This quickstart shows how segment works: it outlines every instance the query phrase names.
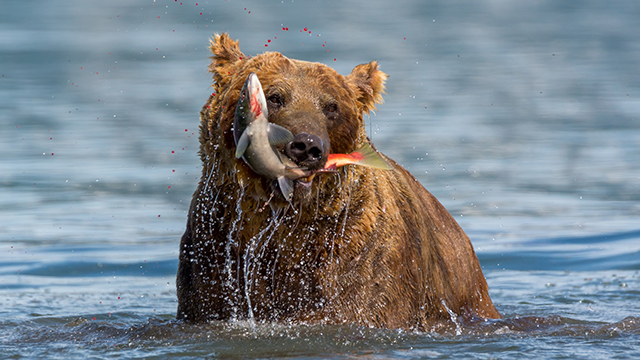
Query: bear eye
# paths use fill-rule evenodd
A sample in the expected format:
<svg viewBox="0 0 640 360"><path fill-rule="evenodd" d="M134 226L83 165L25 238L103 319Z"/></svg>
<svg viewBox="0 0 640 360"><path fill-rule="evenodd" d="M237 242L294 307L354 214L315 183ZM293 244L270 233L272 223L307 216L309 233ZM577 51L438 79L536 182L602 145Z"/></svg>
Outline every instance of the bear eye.
<svg viewBox="0 0 640 360"><path fill-rule="evenodd" d="M326 117L331 120L336 120L338 116L338 108L337 104L333 103L329 103L324 107L323 111Z"/></svg>
<svg viewBox="0 0 640 360"><path fill-rule="evenodd" d="M280 94L276 93L271 95L270 95L267 100L270 104L270 105L274 105L278 107L282 107L284 104L284 100Z"/></svg>

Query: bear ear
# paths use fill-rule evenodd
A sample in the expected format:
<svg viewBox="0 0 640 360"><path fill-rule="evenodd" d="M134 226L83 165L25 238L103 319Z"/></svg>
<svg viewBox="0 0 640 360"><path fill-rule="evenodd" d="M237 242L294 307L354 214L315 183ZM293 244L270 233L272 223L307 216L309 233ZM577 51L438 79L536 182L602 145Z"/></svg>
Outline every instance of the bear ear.
<svg viewBox="0 0 640 360"><path fill-rule="evenodd" d="M212 60L208 70L213 73L215 78L221 74L227 74L231 66L232 68L237 61L245 59L245 55L239 49L238 41L231 39L227 33L223 33L221 34L214 34L214 38L210 40L210 50L213 55L209 58Z"/></svg>
<svg viewBox="0 0 640 360"><path fill-rule="evenodd" d="M347 77L348 81L349 81L358 88L359 92L358 100L361 104L362 112L368 112L375 109L375 104L379 104L383 103L382 93L385 93L385 83L388 75L378 69L378 64L376 60L369 63L356 66Z"/></svg>

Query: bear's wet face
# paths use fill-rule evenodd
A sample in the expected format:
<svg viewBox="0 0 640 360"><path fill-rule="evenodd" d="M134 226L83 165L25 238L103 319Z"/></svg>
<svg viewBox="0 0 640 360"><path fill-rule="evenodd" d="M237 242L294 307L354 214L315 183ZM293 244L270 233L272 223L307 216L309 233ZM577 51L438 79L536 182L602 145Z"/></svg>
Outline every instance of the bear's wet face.
<svg viewBox="0 0 640 360"><path fill-rule="evenodd" d="M268 52L249 57L241 52L237 43L225 35L212 42L211 49L213 56L209 70L213 75L215 93L206 107L206 118L219 120L209 122L207 131L202 134L205 145L219 125L224 135L225 146L230 152L228 158L241 168L238 180L245 184L252 183L251 195L257 198L269 197L271 192L277 193L277 186L249 169L240 159L233 159L235 144L232 130L237 100L244 82L251 72L256 73L262 85L268 109L268 121L288 129L296 138L290 143L277 149L299 166L312 171L322 169L330 154L346 154L357 150L367 139L362 115L374 109L376 104L382 103L382 95L387 75L380 71L376 61L356 66L350 74L343 76L327 65L288 58L277 52ZM295 181L294 201L305 201L314 190L332 175L312 175Z"/></svg>
<svg viewBox="0 0 640 360"><path fill-rule="evenodd" d="M274 71L256 71L265 92L270 122L283 126L292 132L294 139L283 147L282 152L301 167L311 170L318 170L323 168L330 153L346 153L356 149L358 137L364 131L357 105L354 101L344 101L340 104L340 99L351 99L356 96L343 77L331 69L320 64L296 61L296 66L283 66ZM314 185L315 175L295 180L294 201L304 201L308 199ZM287 63L291 60L282 57L283 61ZM322 81L323 86L318 87L318 81Z"/></svg>

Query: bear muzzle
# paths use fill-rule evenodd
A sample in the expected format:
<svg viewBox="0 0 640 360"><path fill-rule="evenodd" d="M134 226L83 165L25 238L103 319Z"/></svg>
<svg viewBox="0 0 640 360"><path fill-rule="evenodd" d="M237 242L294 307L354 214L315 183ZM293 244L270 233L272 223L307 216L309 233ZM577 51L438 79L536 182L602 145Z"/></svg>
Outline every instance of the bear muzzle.
<svg viewBox="0 0 640 360"><path fill-rule="evenodd" d="M293 140L286 144L285 149L285 154L299 165L306 168L313 170L321 169L324 165L327 159L328 153L328 146L319 136L302 132L296 135Z"/></svg>

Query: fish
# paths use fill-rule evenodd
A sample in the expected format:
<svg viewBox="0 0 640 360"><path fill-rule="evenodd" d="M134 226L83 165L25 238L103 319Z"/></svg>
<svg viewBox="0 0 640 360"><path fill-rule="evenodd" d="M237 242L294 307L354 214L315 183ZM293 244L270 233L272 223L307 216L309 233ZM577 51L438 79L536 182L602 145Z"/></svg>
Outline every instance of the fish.
<svg viewBox="0 0 640 360"><path fill-rule="evenodd" d="M357 151L347 154L329 154L328 159L324 167L321 171L329 172L334 171L339 167L352 164L386 170L390 170L394 168L389 164L373 149L369 143L364 143Z"/></svg>
<svg viewBox="0 0 640 360"><path fill-rule="evenodd" d="M384 160L368 143L364 143L357 151L347 154L340 154L336 153L327 155L329 156L323 168L313 171L309 177L305 178L306 182L311 182L316 174L325 173L335 173L339 167L350 165L357 165L385 170L391 170L394 168Z"/></svg>
<svg viewBox="0 0 640 360"><path fill-rule="evenodd" d="M310 171L296 166L294 162L283 155L277 150L276 146L284 145L293 140L294 136L288 129L273 123L268 122L268 111L265 96L260 82L256 74L253 72L248 75L242 88L236 108L233 132L236 145L235 158L241 158L256 173L269 179L276 180L285 199L289 201L292 197L294 189L293 181L311 175Z"/></svg>

